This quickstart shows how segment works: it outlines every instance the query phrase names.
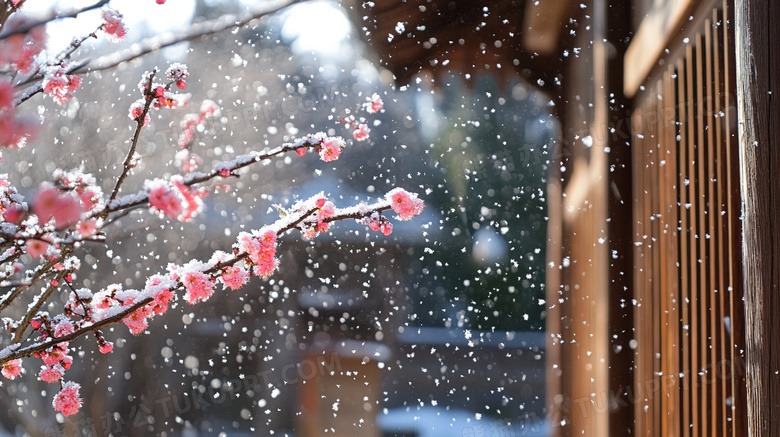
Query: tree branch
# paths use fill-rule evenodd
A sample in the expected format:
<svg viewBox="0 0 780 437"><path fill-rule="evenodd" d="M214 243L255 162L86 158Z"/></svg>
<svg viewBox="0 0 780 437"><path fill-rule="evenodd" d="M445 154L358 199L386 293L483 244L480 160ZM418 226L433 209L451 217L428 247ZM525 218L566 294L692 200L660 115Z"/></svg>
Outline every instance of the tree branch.
<svg viewBox="0 0 780 437"><path fill-rule="evenodd" d="M194 24L186 31L181 33L167 33L163 35L145 39L129 48L110 55L103 56L85 63L74 72L83 73L106 70L145 55L179 43L189 41L216 34L230 29L242 27L251 22L265 16L274 14L282 10L305 0L293 0L280 6L257 10L251 13L241 16L227 15L217 19Z"/></svg>
<svg viewBox="0 0 780 437"><path fill-rule="evenodd" d="M36 27L48 24L50 22L66 18L73 18L84 12L97 9L109 3L110 0L101 0L93 4L82 8L74 8L67 12L54 13L54 15L48 18L34 22L13 31L0 35L0 41L4 40L14 35L25 34Z"/></svg>
<svg viewBox="0 0 780 437"><path fill-rule="evenodd" d="M71 341L89 333L119 322L130 314L153 301L153 297L147 297L132 305L118 313L107 318L83 327L67 335L27 346L22 348L18 331L13 344L0 351L0 365L12 360L31 356L36 353L44 351L58 344ZM365 206L359 210L355 210L355 207L337 210L335 215L324 221L331 222L368 217L375 212L381 212L391 208L389 201L380 201L374 204ZM214 279L220 278L224 268L234 265L248 257L247 253L243 252L235 255L230 259L216 264L210 268L203 271ZM277 237L296 228L307 218L314 214L319 208L311 208L276 231ZM25 329L38 310L28 312L23 325ZM170 288L170 292L181 291L185 286L178 280L176 286ZM21 325L19 330L23 330Z"/></svg>

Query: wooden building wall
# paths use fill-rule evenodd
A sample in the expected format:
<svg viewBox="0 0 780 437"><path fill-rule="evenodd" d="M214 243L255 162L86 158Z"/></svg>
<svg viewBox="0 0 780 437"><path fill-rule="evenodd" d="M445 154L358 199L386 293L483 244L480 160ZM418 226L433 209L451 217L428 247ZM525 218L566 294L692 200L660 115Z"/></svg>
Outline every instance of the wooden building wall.
<svg viewBox="0 0 780 437"><path fill-rule="evenodd" d="M635 258L634 281L636 333L635 362L635 386L646 388L635 404L636 434L642 436L746 436L744 380L744 318L740 224L741 205L739 187L733 20L726 20L733 8L721 0L696 4L692 17L670 43L660 66L654 68L634 97L635 110L632 117L634 169L634 221Z"/></svg>

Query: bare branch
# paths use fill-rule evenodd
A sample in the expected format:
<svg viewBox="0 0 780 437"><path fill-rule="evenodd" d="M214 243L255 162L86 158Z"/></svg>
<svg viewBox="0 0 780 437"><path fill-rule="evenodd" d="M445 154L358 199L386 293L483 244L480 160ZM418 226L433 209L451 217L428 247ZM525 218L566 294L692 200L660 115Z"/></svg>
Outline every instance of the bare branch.
<svg viewBox="0 0 780 437"><path fill-rule="evenodd" d="M258 10L244 16L227 15L217 19L194 24L186 31L181 33L169 33L145 39L127 49L86 62L79 68L74 70L75 73L84 73L107 70L145 55L179 43L193 40L225 31L230 29L242 27L251 22L265 16L274 14L294 4L302 2L304 0L294 0L280 6Z"/></svg>
<svg viewBox="0 0 780 437"><path fill-rule="evenodd" d="M66 18L73 18L84 12L97 9L109 3L109 0L101 0L93 4L82 8L75 8L68 11L59 12L55 12L48 18L34 22L13 31L0 35L0 41L8 38L14 35L25 34L36 27L44 25L54 21Z"/></svg>
<svg viewBox="0 0 780 437"><path fill-rule="evenodd" d="M16 329L13 342L17 343L21 341L24 333L32 320L38 313L38 312L43 305L50 297L54 290L58 288L59 284L68 273L67 271L63 271L56 275L56 279L52 281L45 291L40 296L34 305L28 311L21 323Z"/></svg>
<svg viewBox="0 0 780 437"><path fill-rule="evenodd" d="M138 141L140 137L140 133L144 125L146 117L148 114L155 96L152 89L153 81L157 71L155 70L150 74L147 82L146 91L144 92L145 102L144 108L141 115L136 119L137 125L132 141L130 149L125 159L123 166L123 171L118 178L110 196L109 203L114 200L117 196L122 184L129 174L130 170L134 167L133 162L136 151ZM105 218L108 213L104 213L99 216Z"/></svg>

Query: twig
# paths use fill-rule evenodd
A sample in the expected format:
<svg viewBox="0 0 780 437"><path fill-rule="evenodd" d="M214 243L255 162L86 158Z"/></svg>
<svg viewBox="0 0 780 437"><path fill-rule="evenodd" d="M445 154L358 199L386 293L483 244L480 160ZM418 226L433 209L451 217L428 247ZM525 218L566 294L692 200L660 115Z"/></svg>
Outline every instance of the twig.
<svg viewBox="0 0 780 437"><path fill-rule="evenodd" d="M242 27L247 24L262 17L276 13L303 0L294 0L280 6L263 10L259 10L244 16L238 17L231 14L217 19L194 24L185 32L176 34L170 33L155 37L147 38L129 48L110 55L102 56L92 61L87 62L74 72L82 73L107 70L145 55L182 42L193 40L225 31L233 28Z"/></svg>
<svg viewBox="0 0 780 437"><path fill-rule="evenodd" d="M27 289L36 282L44 277L55 264L61 262L69 256L72 249L72 246L67 246L62 249L59 257L50 261L41 267L28 284L21 285L11 292L9 296L0 303L0 314L4 310L17 298L19 294Z"/></svg>
<svg viewBox="0 0 780 437"><path fill-rule="evenodd" d="M56 275L56 279L53 280L47 288L45 292L41 294L39 298L32 308L30 308L20 324L16 329L13 342L17 343L21 341L24 333L32 320L37 314L40 309L49 298L54 290L59 286L59 282L62 281L69 272L67 271L63 271Z"/></svg>
<svg viewBox="0 0 780 437"><path fill-rule="evenodd" d="M293 0L283 5L273 8L258 11L240 18L230 15L218 19L195 24L190 27L188 31L180 34L166 34L162 36L147 38L128 49L113 54L100 57L95 60L84 60L72 66L66 70L66 74L86 74L92 72L107 70L145 55L175 44L196 39L225 31L235 27L241 27L255 20L280 11L294 4L300 3L305 0ZM18 106L43 90L41 80L26 89L14 100L13 105Z"/></svg>
<svg viewBox="0 0 780 437"><path fill-rule="evenodd" d="M222 170L227 170L232 175L234 171L244 168L256 163L271 159L282 154L295 151L303 147L312 148L317 146L321 143L315 139L300 145L289 143L270 150L266 152L255 152L245 155L234 160L220 163L216 165L214 169L207 173L197 173L184 178L184 185L189 187L198 184L206 182L219 177L224 178L222 174ZM124 210L146 204L149 200L148 194L140 196L135 196L135 200L127 202L121 202L122 199L112 202L107 203L103 210L92 214L90 218L97 217L105 217L111 213ZM233 165L225 166L232 161Z"/></svg>
<svg viewBox="0 0 780 437"><path fill-rule="evenodd" d="M66 18L73 18L84 12L96 9L108 4L110 0L101 0L87 7L73 9L67 12L57 13L52 17L34 22L15 30L0 35L0 41L4 40L14 35L25 34L36 27L44 25L50 22Z"/></svg>
<svg viewBox="0 0 780 437"><path fill-rule="evenodd" d="M123 182L128 177L130 170L134 167L133 162L136 151L137 144L140 137L140 133L144 125L145 119L149 111L154 98L154 92L152 89L153 81L157 71L155 70L150 75L144 92L146 101L141 115L136 119L137 125L132 141L130 149L125 159L123 166L123 171L118 178L114 188L109 199L109 203L116 198ZM101 214L100 217L105 218L108 214Z"/></svg>

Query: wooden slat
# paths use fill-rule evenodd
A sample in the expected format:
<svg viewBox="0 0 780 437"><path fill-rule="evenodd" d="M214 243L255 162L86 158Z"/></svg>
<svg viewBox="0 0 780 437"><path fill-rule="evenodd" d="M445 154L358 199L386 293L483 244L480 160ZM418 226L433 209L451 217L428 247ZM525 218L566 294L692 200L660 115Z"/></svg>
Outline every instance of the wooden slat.
<svg viewBox="0 0 780 437"><path fill-rule="evenodd" d="M706 237L708 230L706 213L707 189L706 156L707 146L705 132L704 108L702 105L706 97L704 93L704 72L703 53L707 50L703 46L703 36L701 32L697 32L695 39L695 57L696 73L694 86L696 99L694 104L696 131L696 173L695 180L696 194L694 207L697 213L697 224L696 235L698 246L698 279L699 283L698 296L696 303L699 313L699 319L697 324L699 356L699 364L696 370L699 376L700 396L699 400L701 436L709 436L709 387L707 383L708 378L706 373L709 365L709 285L707 268L708 248Z"/></svg>
<svg viewBox="0 0 780 437"><path fill-rule="evenodd" d="M704 36L704 68L705 72L704 87L704 112L706 143L706 165L705 174L706 198L703 206L707 217L707 236L705 242L707 246L707 260L705 264L708 274L708 333L709 363L706 376L709 390L709 418L710 435L717 436L722 435L721 419L723 415L721 406L722 392L722 382L717 373L721 361L719 340L723 337L720 328L723 324L720 314L720 305L719 300L721 285L719 278L720 257L717 251L718 234L716 224L720 209L717 201L719 197L716 190L717 176L715 170L717 155L715 136L714 100L717 94L714 79L712 22L709 18L705 21ZM716 11L711 12L717 17Z"/></svg>
<svg viewBox="0 0 780 437"><path fill-rule="evenodd" d="M694 86L696 74L696 65L694 59L695 49L690 44L686 48L686 99L685 103L687 124L687 146L688 166L687 173L688 203L686 207L689 213L688 229L689 247L688 257L689 261L690 305L691 310L690 335L691 363L690 367L691 389L691 434L696 437L700 436L700 412L698 408L700 404L700 382L698 378L698 370L700 366L699 333L699 294L698 267L697 221L698 217L695 210L695 205L698 199L695 180L696 174L696 132L695 127L696 123Z"/></svg>
<svg viewBox="0 0 780 437"><path fill-rule="evenodd" d="M682 388L682 423L681 436L690 436L692 431L690 424L692 423L692 380L693 374L691 370L692 356L691 314L690 267L689 249L690 245L690 210L686 206L689 202L688 143L687 106L683 104L687 96L688 70L688 64L686 59L679 59L677 65L677 83L678 93L677 100L679 141L677 143L679 166L678 172L679 200L678 208L679 214L680 240L679 253L680 271L681 323L682 327L681 338L682 359L681 364L681 371L683 375Z"/></svg>
<svg viewBox="0 0 780 437"><path fill-rule="evenodd" d="M661 370L661 364L660 353L662 349L662 331L663 327L661 323L662 299L661 281L658 272L660 263L659 238L660 230L658 212L660 208L658 192L659 188L657 155L658 145L656 116L657 106L650 105L646 114L650 117L645 117L646 129L649 135L645 137L647 154L648 186L654 188L655 193L649 197L649 209L646 218L649 225L648 242L650 247L652 287L650 299L651 305L648 309L651 315L652 323L650 331L652 338L652 354L650 354L652 372L649 376L648 381L652 381L655 388L660 388L658 374ZM661 392L651 391L647 395L651 397L652 436L659 437L661 428L662 398Z"/></svg>
<svg viewBox="0 0 780 437"><path fill-rule="evenodd" d="M669 243L665 253L667 269L666 281L669 295L668 324L669 347L667 351L667 370L664 376L667 380L669 403L667 414L669 418L668 426L664 429L665 435L677 435L680 427L680 375L680 327L679 294L677 278L679 277L678 262L678 230L677 204L678 200L676 137L677 133L676 112L676 89L674 81L675 70L671 65L664 76L663 89L666 103L663 107L663 124L665 131L663 152L664 160L664 178L669 181L665 203L666 224L665 231L665 237Z"/></svg>
<svg viewBox="0 0 780 437"><path fill-rule="evenodd" d="M725 200L728 195L726 181L726 171L723 138L723 109L721 105L721 97L725 91L726 86L723 80L723 67L721 52L723 44L722 35L719 30L723 24L723 11L716 9L713 13L712 33L713 79L713 87L712 92L714 132L716 195L714 200L716 225L715 226L715 249L718 259L716 269L718 287L717 306L718 310L717 337L717 364L719 390L718 405L719 435L725 436L731 434L731 410L726 408L727 400L731 395L730 385L731 375L726 373L732 371L733 366L729 364L727 369L726 363L730 363L730 355L727 350L730 335L726 328L725 317L728 313L727 295L728 283L728 260L727 247L725 243L727 234L726 223L726 216L732 212L728 210Z"/></svg>

